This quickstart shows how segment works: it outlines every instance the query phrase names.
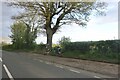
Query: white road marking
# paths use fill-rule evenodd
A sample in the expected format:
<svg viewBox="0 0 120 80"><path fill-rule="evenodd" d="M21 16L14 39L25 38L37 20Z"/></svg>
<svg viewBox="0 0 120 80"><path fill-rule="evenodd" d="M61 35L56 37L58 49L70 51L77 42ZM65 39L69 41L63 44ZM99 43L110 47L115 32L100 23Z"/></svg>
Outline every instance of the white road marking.
<svg viewBox="0 0 120 80"><path fill-rule="evenodd" d="M62 66L56 65L55 64L56 67L63 68Z"/></svg>
<svg viewBox="0 0 120 80"><path fill-rule="evenodd" d="M48 64L52 64L53 63L47 62L44 63Z"/></svg>
<svg viewBox="0 0 120 80"><path fill-rule="evenodd" d="M43 62L43 60L38 60L41 62Z"/></svg>
<svg viewBox="0 0 120 80"><path fill-rule="evenodd" d="M2 62L2 58L0 58L1 63Z"/></svg>
<svg viewBox="0 0 120 80"><path fill-rule="evenodd" d="M95 76L93 77L95 78L99 78L101 77Z"/></svg>
<svg viewBox="0 0 120 80"><path fill-rule="evenodd" d="M59 68L64 68L61 66L59 66Z"/></svg>
<svg viewBox="0 0 120 80"><path fill-rule="evenodd" d="M68 69L71 71L76 73L80 73L80 72L72 69Z"/></svg>
<svg viewBox="0 0 120 80"><path fill-rule="evenodd" d="M41 62L43 62L43 60L35 59L33 59Z"/></svg>
<svg viewBox="0 0 120 80"><path fill-rule="evenodd" d="M14 79L10 72L6 66L7 65L3 65L4 68L7 74L10 79L10 80L14 80Z"/></svg>

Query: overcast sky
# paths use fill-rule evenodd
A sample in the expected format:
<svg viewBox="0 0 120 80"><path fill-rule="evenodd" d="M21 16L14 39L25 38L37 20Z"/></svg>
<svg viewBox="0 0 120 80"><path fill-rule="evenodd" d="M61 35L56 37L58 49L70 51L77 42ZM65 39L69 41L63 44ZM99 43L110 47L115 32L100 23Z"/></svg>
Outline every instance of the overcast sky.
<svg viewBox="0 0 120 80"><path fill-rule="evenodd" d="M57 42L60 38L64 36L69 37L72 39L70 40L74 42L77 41L94 41L105 40L109 40L118 39L118 1L120 0L109 0L112 2L107 1L108 5L106 13L106 16L91 16L90 20L87 25L86 28L81 27L75 24L74 24L67 26L68 25L63 26L60 30L60 32L57 32L53 37L53 43L57 43ZM10 29L10 25L14 22L11 20L11 16L16 15L19 13L19 10L15 8L6 6L6 4L2 4L2 8L0 8L0 9L2 13L0 13L0 25L1 25L2 22L2 27L0 26L0 30L2 30L2 36L0 34L0 42L2 37L2 39L4 41L10 42L10 40L8 36L11 34ZM41 35L36 39L37 44L41 42L46 43L46 37Z"/></svg>

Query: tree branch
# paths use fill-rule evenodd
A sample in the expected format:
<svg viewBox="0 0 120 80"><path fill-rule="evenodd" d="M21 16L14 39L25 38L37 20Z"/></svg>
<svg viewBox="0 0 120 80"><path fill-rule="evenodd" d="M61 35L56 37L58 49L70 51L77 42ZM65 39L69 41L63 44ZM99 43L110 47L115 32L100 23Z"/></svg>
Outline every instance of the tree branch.
<svg viewBox="0 0 120 80"><path fill-rule="evenodd" d="M73 6L72 6L67 10L65 11L65 8L64 10L65 12L62 13L58 18L55 25L52 29L53 31L53 35L60 26L59 25L59 24L62 19L63 19L66 14L70 13L73 8Z"/></svg>

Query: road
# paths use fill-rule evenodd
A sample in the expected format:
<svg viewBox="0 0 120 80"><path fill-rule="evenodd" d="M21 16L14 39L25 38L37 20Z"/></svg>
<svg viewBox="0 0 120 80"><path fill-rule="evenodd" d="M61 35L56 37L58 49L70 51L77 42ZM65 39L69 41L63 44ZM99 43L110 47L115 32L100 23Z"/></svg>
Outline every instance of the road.
<svg viewBox="0 0 120 80"><path fill-rule="evenodd" d="M2 58L1 62L3 63L2 66L3 66L2 75L3 78L9 78L13 80L16 78L94 78L96 79L94 80L99 79L101 78L97 76L93 73L91 72L82 71L80 72L79 70L72 68L66 68L63 66L55 65L48 62L45 62L41 60L38 60L34 58L20 54L16 53L3 51L2 54L3 57Z"/></svg>

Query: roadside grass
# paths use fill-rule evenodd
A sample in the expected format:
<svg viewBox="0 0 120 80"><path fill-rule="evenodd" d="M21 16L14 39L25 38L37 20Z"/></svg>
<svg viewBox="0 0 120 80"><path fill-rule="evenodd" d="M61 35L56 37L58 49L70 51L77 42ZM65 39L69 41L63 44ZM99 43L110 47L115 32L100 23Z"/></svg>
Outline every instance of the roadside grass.
<svg viewBox="0 0 120 80"><path fill-rule="evenodd" d="M75 51L66 51L61 54L63 55L59 55L54 52L53 52L50 54L48 55L55 56L56 56L68 58L80 59L87 60L95 61L104 62L118 64L120 64L120 53L92 53L88 52L84 53L77 50ZM2 51L3 50L14 52L27 52L31 53L44 54L45 53L45 49L44 48L40 49L38 46L38 49L23 49L15 50L17 49L12 49L11 46L6 46L8 47L4 46L6 47L2 47Z"/></svg>
<svg viewBox="0 0 120 80"><path fill-rule="evenodd" d="M84 60L96 61L100 62L111 63L116 64L120 64L120 52L119 54L117 53L110 53L106 54L102 53L103 54L98 53L94 53L94 54L87 52L88 53L83 53L79 51L67 51L65 52L64 52L60 55L57 54L53 52L50 54L49 55L53 56L57 56L67 58L79 59ZM12 52L26 52L40 54L44 54L45 50L33 50L23 49L19 50L9 49L4 49L4 50Z"/></svg>
<svg viewBox="0 0 120 80"><path fill-rule="evenodd" d="M120 62L119 58L120 54L116 53L110 53L106 54L102 53L103 54L97 53L92 54L88 52L89 53L82 53L78 51L67 51L63 53L62 56L63 57L72 58L79 59L88 60L97 61L110 63L119 64L120 63L119 60Z"/></svg>

